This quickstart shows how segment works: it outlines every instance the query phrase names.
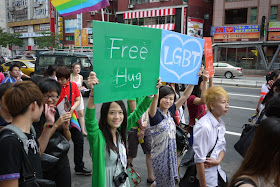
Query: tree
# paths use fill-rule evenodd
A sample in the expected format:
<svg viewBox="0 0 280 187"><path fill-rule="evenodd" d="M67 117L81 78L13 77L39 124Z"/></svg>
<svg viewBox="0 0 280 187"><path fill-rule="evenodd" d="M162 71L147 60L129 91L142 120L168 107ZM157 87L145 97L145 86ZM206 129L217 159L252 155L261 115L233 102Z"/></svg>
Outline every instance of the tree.
<svg viewBox="0 0 280 187"><path fill-rule="evenodd" d="M60 41L59 38L63 37L62 36L58 34L51 32L44 32L40 33L43 36L39 37L35 37L37 38L35 39L37 42L39 46L39 48L45 48L45 47L49 49L52 48L58 48L58 45Z"/></svg>
<svg viewBox="0 0 280 187"><path fill-rule="evenodd" d="M19 33L10 33L4 32L2 28L0 28L0 45L4 47L11 46L23 46L23 42L22 39L20 39L21 34Z"/></svg>

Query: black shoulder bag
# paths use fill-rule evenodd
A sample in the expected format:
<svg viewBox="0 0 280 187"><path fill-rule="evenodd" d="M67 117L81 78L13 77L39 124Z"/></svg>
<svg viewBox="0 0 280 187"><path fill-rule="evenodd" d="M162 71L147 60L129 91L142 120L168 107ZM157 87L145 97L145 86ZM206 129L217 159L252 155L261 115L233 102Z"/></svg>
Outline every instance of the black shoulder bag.
<svg viewBox="0 0 280 187"><path fill-rule="evenodd" d="M186 167L186 171L183 178L180 181L179 186L182 187L187 187L189 186L194 187L198 187L200 186L199 181L196 177L197 173L196 164L194 161L194 157L195 153L192 147L190 147L183 157L180 164L180 167ZM209 158L211 155L216 145L218 140L218 135L214 146L207 155L206 157Z"/></svg>
<svg viewBox="0 0 280 187"><path fill-rule="evenodd" d="M256 123L257 124L244 124L243 126L243 130L240 138L236 144L234 146L235 150L243 157L245 157L245 155L251 144L256 130L265 113L265 109L263 109Z"/></svg>
<svg viewBox="0 0 280 187"><path fill-rule="evenodd" d="M19 182L19 187L56 187L56 183L53 181L45 179L40 179L36 178L36 175L34 170L23 147L23 143L15 134L5 134L7 135L3 135L0 139L0 141L7 137L12 136L18 139L18 140L22 145L21 147L23 155L21 165L22 163L22 165Z"/></svg>

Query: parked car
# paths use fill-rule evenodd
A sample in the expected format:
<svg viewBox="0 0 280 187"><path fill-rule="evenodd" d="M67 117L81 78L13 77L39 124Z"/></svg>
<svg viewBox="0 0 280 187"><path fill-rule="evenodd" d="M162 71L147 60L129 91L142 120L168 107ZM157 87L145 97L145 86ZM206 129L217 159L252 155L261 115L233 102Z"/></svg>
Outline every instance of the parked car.
<svg viewBox="0 0 280 187"><path fill-rule="evenodd" d="M81 70L80 74L83 76L84 80L83 87L84 85L87 89L87 79L91 70L93 70L92 64L93 54L92 52L82 52L62 51L43 51L45 52L41 52L36 60L35 67L35 75L41 76L43 75L45 70L49 65L58 66L67 66L71 71L72 67L72 64L76 62L80 62L81 66ZM83 96L88 96L89 92L85 92L85 93L82 92Z"/></svg>
<svg viewBox="0 0 280 187"><path fill-rule="evenodd" d="M34 74L35 68L35 63L34 65L35 60L11 60L13 61L9 61L1 65L3 67L4 71L8 71L10 66L14 63L18 63L21 67L21 71L25 74L31 76Z"/></svg>
<svg viewBox="0 0 280 187"><path fill-rule="evenodd" d="M233 66L227 63L221 62L216 62L218 63L213 63L214 68L215 72L215 76L224 76L229 79L235 77L239 77L243 75L242 70L242 68Z"/></svg>

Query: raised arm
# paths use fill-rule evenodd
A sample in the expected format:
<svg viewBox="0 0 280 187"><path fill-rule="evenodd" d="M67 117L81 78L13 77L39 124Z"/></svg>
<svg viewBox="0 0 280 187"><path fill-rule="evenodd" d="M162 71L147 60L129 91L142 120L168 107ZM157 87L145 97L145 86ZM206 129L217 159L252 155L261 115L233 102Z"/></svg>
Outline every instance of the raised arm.
<svg viewBox="0 0 280 187"><path fill-rule="evenodd" d="M206 103L204 94L207 89L207 83L209 75L207 71L204 71L202 75L203 79L202 83L200 84L202 84L201 87L202 85L201 90L201 94L200 98L198 97L195 98L193 102L193 104L197 105L201 105Z"/></svg>
<svg viewBox="0 0 280 187"><path fill-rule="evenodd" d="M181 97L175 102L176 108L177 111L189 97L191 94L194 87L194 85L188 85L184 91Z"/></svg>
<svg viewBox="0 0 280 187"><path fill-rule="evenodd" d="M159 77L158 81L157 86L158 89L157 94L155 94L152 102L149 109L149 115L152 117L154 117L156 113L157 109L158 101L159 93L159 89L161 85L161 80Z"/></svg>
<svg viewBox="0 0 280 187"><path fill-rule="evenodd" d="M94 72L90 72L88 79L88 85L90 89L91 89L90 94L87 105L87 108L92 109L96 108L95 107L94 100L94 85L98 84L99 82L98 78L96 77L96 73Z"/></svg>

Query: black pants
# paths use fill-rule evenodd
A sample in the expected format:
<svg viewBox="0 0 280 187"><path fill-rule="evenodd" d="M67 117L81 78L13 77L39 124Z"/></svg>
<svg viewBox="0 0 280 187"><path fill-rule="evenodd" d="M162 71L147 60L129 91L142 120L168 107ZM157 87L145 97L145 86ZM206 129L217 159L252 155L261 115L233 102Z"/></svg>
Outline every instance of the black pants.
<svg viewBox="0 0 280 187"><path fill-rule="evenodd" d="M84 138L83 134L77 128L71 127L70 131L71 133L71 137L74 144L74 155L75 171L81 171L83 169L84 165L83 158L83 154Z"/></svg>
<svg viewBox="0 0 280 187"><path fill-rule="evenodd" d="M71 187L71 174L69 160L67 155L66 155L59 159L59 160L55 165L54 167L50 169L46 168L43 168L43 173L44 179L48 179L56 182L56 187Z"/></svg>

